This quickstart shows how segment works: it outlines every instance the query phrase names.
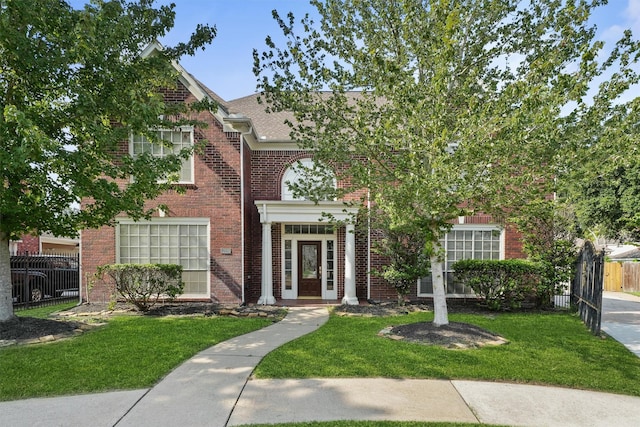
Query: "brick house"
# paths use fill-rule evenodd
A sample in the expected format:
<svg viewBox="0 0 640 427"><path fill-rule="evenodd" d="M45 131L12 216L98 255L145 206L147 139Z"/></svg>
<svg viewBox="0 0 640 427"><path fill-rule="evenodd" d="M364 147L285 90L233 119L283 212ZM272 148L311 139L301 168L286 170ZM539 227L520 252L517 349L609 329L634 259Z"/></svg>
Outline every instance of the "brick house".
<svg viewBox="0 0 640 427"><path fill-rule="evenodd" d="M209 127L160 130L177 145L207 140L205 149L184 164L179 185L186 187L186 194L166 193L153 202L166 204L170 210L157 212L150 221L135 222L125 216L117 217L117 226L81 231L82 294L85 301L108 301L112 294L104 285L91 279L98 265L113 263L179 263L184 269L185 292L180 299L232 303L253 302L272 304L279 300L318 299L354 304L367 299L382 300L398 298L393 288L367 272L382 261L369 251L370 231L354 231L354 225L336 226L321 218L323 213L332 213L338 220L345 220L353 210L346 209L341 201L322 201L318 203L295 199L285 182L293 182L298 178L293 167L297 162L308 163L311 157L290 140L288 127L284 123L285 113L267 114L254 95L231 101L223 100L177 64L180 75L178 89L166 95L170 100L188 102L208 98L217 102L217 110L198 114L198 119L207 123ZM446 271L455 260L465 257L501 259L523 257L517 233L492 223L488 216L461 217L443 242L447 251ZM431 297L430 278L419 281L409 296L412 300ZM134 153L149 143L140 137L132 137L128 143L129 152ZM455 288L451 280L447 287L449 296L465 296L469 290Z"/></svg>
<svg viewBox="0 0 640 427"><path fill-rule="evenodd" d="M22 235L19 239L10 241L9 246L9 251L11 255L26 254L24 253L35 254L78 254L79 250L79 239L73 238L58 237L50 233L44 233L37 236L31 235Z"/></svg>

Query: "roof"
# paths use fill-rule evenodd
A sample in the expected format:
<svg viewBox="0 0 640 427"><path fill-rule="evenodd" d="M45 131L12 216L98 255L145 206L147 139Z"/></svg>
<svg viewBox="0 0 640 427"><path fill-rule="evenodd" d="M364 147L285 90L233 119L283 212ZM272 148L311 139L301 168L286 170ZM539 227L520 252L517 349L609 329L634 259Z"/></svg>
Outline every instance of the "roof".
<svg viewBox="0 0 640 427"><path fill-rule="evenodd" d="M633 260L640 259L640 248L636 248L623 253L618 253L614 255L610 255L611 260L612 259L619 260Z"/></svg>
<svg viewBox="0 0 640 427"><path fill-rule="evenodd" d="M254 130L261 141L265 142L274 141L290 141L290 128L284 121L289 120L293 121L294 117L292 112L266 112L267 105L258 103L259 93L236 99L228 102L228 110L231 116L245 117L249 118L254 126Z"/></svg>
<svg viewBox="0 0 640 427"><path fill-rule="evenodd" d="M230 101L226 101L185 69L177 62L173 62L174 67L181 75L181 80L197 99L208 97L217 103L218 109L216 116L236 131L247 132L252 135L251 139L265 143L274 142L292 142L290 135L291 130L286 121L295 122L293 111L267 112L267 105L259 103L258 99L260 94L256 93ZM142 56L153 55L154 51L164 49L158 41L152 43L143 50ZM356 91L347 92L349 96L349 103L355 102L362 96L362 92ZM321 97L330 97L330 92L318 92Z"/></svg>
<svg viewBox="0 0 640 427"><path fill-rule="evenodd" d="M227 100L226 101L216 93L209 88L203 83L190 73L189 74L193 79L209 97L213 99L224 111L228 112Z"/></svg>
<svg viewBox="0 0 640 427"><path fill-rule="evenodd" d="M229 114L234 117L245 117L251 120L255 131L261 142L280 142L291 141L290 133L292 129L284 122L288 120L295 123L294 113L290 111L270 112L266 112L267 104L257 102L260 95L257 93L230 101L227 104ZM350 91L345 94L349 97L347 103L352 104L362 98L362 91ZM324 98L331 96L331 92L319 92L319 95ZM384 101L380 98L376 101L379 105Z"/></svg>
<svg viewBox="0 0 640 427"><path fill-rule="evenodd" d="M217 103L219 107L227 114L226 119L237 119L250 122L256 135L261 142L288 142L292 140L289 135L290 131L289 126L285 124L286 119L293 120L293 112L280 112L266 113L267 106L258 102L259 93L243 97L230 101L226 101L194 76L190 74L189 75L207 95Z"/></svg>
<svg viewBox="0 0 640 427"><path fill-rule="evenodd" d="M610 252L607 257L612 260L621 260L619 261L640 259L640 248L635 245L613 245L608 248Z"/></svg>

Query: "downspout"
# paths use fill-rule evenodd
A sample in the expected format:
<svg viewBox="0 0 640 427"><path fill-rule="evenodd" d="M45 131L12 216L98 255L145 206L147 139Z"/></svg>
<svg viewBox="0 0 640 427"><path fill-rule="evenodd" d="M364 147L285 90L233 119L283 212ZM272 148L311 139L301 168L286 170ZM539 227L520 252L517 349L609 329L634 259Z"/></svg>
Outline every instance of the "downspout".
<svg viewBox="0 0 640 427"><path fill-rule="evenodd" d="M241 218L241 303L243 306L246 302L245 295L245 261L246 257L245 254L245 199L244 154L244 136L241 132L240 137L240 176Z"/></svg>
<svg viewBox="0 0 640 427"><path fill-rule="evenodd" d="M367 301L371 300L371 216L370 212L371 206L370 196L370 192L371 191L367 190L367 243Z"/></svg>
<svg viewBox="0 0 640 427"><path fill-rule="evenodd" d="M244 146L246 139L246 135L250 135L254 132L253 127L249 119L243 116L235 116L233 117L227 117L224 121L225 125L229 125L234 131L240 133L240 180L241 230L241 249L242 253L241 266L241 272L242 276L241 281L241 294L242 304L246 303L245 283L246 277L246 257L245 228L246 224L245 213L246 209L245 202L246 187L245 178L245 166L244 155L245 151Z"/></svg>

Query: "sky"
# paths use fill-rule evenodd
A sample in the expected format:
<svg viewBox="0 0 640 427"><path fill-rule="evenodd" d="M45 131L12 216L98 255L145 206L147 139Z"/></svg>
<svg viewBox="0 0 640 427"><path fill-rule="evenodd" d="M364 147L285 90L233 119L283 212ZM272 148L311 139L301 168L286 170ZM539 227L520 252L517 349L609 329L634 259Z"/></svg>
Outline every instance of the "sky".
<svg viewBox="0 0 640 427"><path fill-rule="evenodd" d="M175 3L176 19L174 28L170 32L161 42L170 46L181 41L186 41L197 24L208 24L217 26L217 36L205 51L199 51L192 57L183 57L180 64L225 100L231 100L256 93L256 78L252 72L253 62L252 52L254 48L261 52L265 49L265 38L269 35L275 38L282 34L271 14L274 8L284 17L291 10L298 20L307 12L313 13L316 9L304 0L161 0L156 5ZM625 29L632 29L636 39L640 37L640 0L609 0L609 4L598 9L592 18L592 23L598 26L597 37L611 46L620 37ZM85 3L80 0L75 0L74 4Z"/></svg>
<svg viewBox="0 0 640 427"><path fill-rule="evenodd" d="M168 45L172 45L180 41L185 41L197 24L204 23L217 26L217 36L205 51L199 51L192 57L184 57L180 62L183 67L225 100L231 100L255 93L257 80L253 73L253 48L261 52L266 48L265 39L269 34L275 39L281 32L271 13L275 8L282 17L292 10L297 19L303 17L305 13L315 11L307 0L162 0L158 4L175 3L176 19L174 28L161 42Z"/></svg>

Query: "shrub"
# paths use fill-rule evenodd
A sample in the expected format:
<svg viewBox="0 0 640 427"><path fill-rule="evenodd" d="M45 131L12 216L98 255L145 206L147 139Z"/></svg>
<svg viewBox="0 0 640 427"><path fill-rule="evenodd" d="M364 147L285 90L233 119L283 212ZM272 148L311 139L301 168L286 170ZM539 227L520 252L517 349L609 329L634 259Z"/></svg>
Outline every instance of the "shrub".
<svg viewBox="0 0 640 427"><path fill-rule="evenodd" d="M128 302L133 304L141 311L145 312L155 305L161 297L170 299L174 298L182 293L184 285L182 281L182 266L171 264L111 264L98 267L96 275L102 277L106 274L114 283L116 292Z"/></svg>
<svg viewBox="0 0 640 427"><path fill-rule="evenodd" d="M539 305L544 306L552 305L553 295L562 295L575 275L575 264L577 257L577 253L575 245L569 241L560 239L553 241L549 252L539 255L531 256L531 259L541 265L543 269L542 277L542 281L537 291Z"/></svg>
<svg viewBox="0 0 640 427"><path fill-rule="evenodd" d="M371 223L367 224L375 230L376 235L372 242L372 251L384 257L385 263L379 268L373 268L371 273L386 280L396 290L399 304L403 305L406 296L416 284L419 278L426 276L430 271L430 252L431 246L420 220L414 218L408 213L404 213L391 204L379 204L371 212Z"/></svg>
<svg viewBox="0 0 640 427"><path fill-rule="evenodd" d="M575 266L578 250L574 243L576 237L575 222L575 215L571 210L564 207L555 200L546 199L541 201L532 201L522 212L519 216L512 219L522 235L523 249L531 260L543 265L542 280L537 289L537 305L544 306L553 306L553 296L563 294L575 274Z"/></svg>
<svg viewBox="0 0 640 427"><path fill-rule="evenodd" d="M453 264L456 279L473 289L476 295L485 302L489 308L495 310L520 308L523 301L529 298L536 298L537 288L541 281L541 275L544 269L540 264L529 261L528 260L462 260Z"/></svg>

